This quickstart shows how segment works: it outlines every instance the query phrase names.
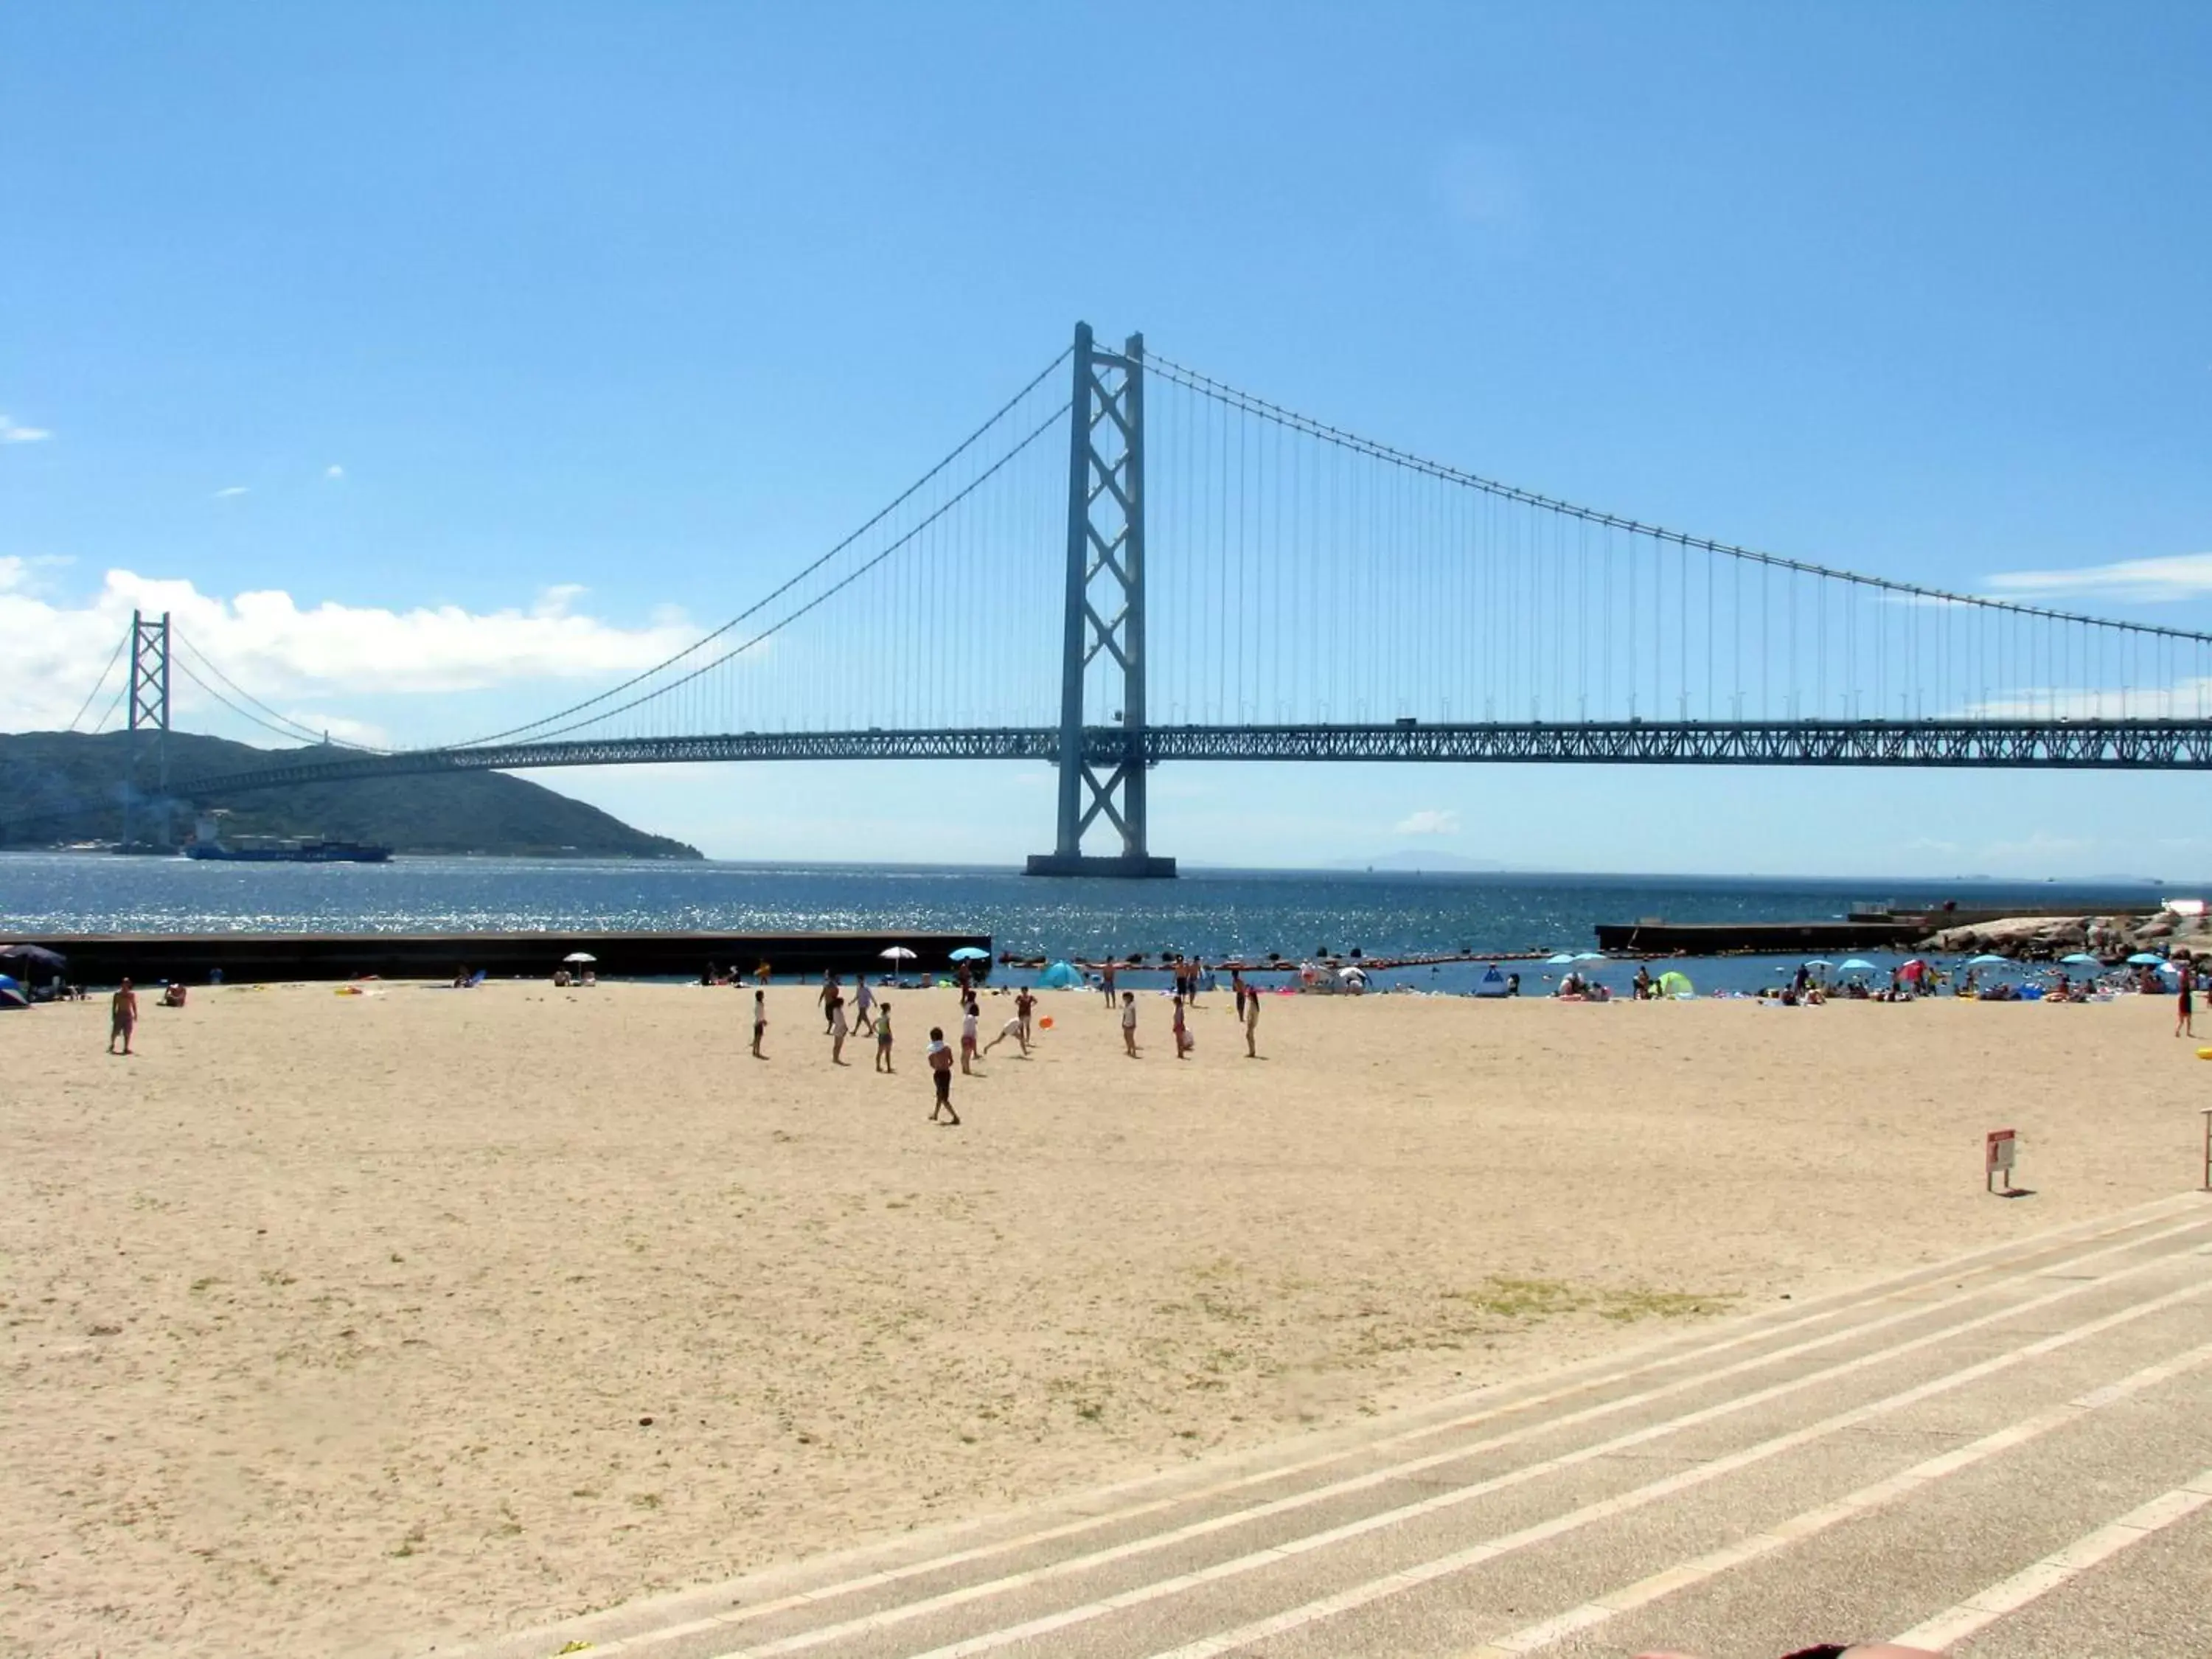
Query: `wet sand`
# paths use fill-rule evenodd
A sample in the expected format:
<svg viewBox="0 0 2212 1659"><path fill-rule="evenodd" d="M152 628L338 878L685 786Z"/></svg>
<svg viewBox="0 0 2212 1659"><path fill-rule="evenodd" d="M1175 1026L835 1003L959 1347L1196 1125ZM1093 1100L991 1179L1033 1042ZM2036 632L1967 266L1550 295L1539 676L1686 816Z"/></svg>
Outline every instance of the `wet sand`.
<svg viewBox="0 0 2212 1659"><path fill-rule="evenodd" d="M896 993L898 1074L875 1076L862 1038L835 1070L807 990L772 991L768 1062L746 1056L750 993L701 988L506 984L343 997L323 987L202 990L183 1012L147 1007L137 1058L108 1059L100 1004L0 1016L0 1654L413 1654L1473 1387L1711 1318L2109 1212L2193 1186L2211 1077L2160 999L2099 1006L1478 1003L1408 997L1266 999L1258 1061L1244 1060L1224 992L1194 1013L1194 1057L1173 1059L1164 997L1142 997L1144 1059L1124 1060L1114 1018L1096 996L1047 994L1035 1057L1006 1045L953 1090L964 1126L933 1127L922 1049L930 1020L956 1028L951 992ZM1984 1195L1980 1137L2019 1129L2022 1199ZM987 1038L1012 1007L986 1001Z"/></svg>

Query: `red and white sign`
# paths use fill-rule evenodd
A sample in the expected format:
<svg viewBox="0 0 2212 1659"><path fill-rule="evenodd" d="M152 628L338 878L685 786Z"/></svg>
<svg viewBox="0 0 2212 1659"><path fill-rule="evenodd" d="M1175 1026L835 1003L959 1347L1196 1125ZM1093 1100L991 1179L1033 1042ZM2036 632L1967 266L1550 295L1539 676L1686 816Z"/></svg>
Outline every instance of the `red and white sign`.
<svg viewBox="0 0 2212 1659"><path fill-rule="evenodd" d="M1995 1177L2002 1172L2009 1188L2011 1173L2014 1166L2017 1140L2015 1130L2008 1128L1988 1133L1985 1143L1985 1185L1992 1184Z"/></svg>

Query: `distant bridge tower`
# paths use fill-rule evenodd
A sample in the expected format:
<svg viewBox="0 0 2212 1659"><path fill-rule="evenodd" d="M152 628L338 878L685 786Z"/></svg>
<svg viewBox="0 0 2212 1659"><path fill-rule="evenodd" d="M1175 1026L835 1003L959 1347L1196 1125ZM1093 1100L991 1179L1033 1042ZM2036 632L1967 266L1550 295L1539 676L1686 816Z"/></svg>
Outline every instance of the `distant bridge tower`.
<svg viewBox="0 0 2212 1659"><path fill-rule="evenodd" d="M170 661L171 617L166 611L156 621L134 611L130 649L131 664L128 692L130 752L125 787L122 845L127 849L142 845L167 846L170 839L170 805L167 799L169 732L171 724Z"/></svg>
<svg viewBox="0 0 2212 1659"><path fill-rule="evenodd" d="M1119 355L1097 348L1090 325L1079 323L1074 339L1061 707L1059 738L1057 839L1054 853L1030 855L1026 871L1032 875L1166 878L1176 873L1173 858L1151 856L1146 842L1144 438L1142 336L1132 335ZM1086 719L1085 670L1103 651L1121 670L1121 695L1110 721ZM1085 854L1082 836L1102 815L1121 838L1118 854Z"/></svg>

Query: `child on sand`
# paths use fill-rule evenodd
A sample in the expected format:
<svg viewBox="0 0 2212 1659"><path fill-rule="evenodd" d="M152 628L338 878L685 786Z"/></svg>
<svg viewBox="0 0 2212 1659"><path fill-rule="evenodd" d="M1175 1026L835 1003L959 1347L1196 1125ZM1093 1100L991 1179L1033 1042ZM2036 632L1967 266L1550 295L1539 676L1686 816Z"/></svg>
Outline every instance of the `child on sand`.
<svg viewBox="0 0 2212 1659"><path fill-rule="evenodd" d="M876 1070L887 1073L893 1072L892 1059L893 1038L890 1018L890 1004L886 1000L878 1006L875 1022L876 1053Z"/></svg>
<svg viewBox="0 0 2212 1659"><path fill-rule="evenodd" d="M856 975L856 986L854 1001L855 1030L862 1035L873 1035L874 1023L872 1012L876 1000L865 973Z"/></svg>
<svg viewBox="0 0 2212 1659"><path fill-rule="evenodd" d="M111 998L111 1032L109 1053L116 1053L116 1042L119 1038L122 1043L121 1054L131 1055L131 1040L138 1014L137 1000L131 981L125 976Z"/></svg>
<svg viewBox="0 0 2212 1659"><path fill-rule="evenodd" d="M1020 1034L1024 1053L1032 1039L1031 1021L1036 1000L1030 989L1025 987L1018 992L1016 1000L1016 1014L1021 1027Z"/></svg>
<svg viewBox="0 0 2212 1659"><path fill-rule="evenodd" d="M751 1045L750 1053L754 1058L764 1058L762 1045L767 1024L764 1003L764 991L757 989L755 994Z"/></svg>
<svg viewBox="0 0 2212 1659"><path fill-rule="evenodd" d="M845 1065L842 1058L842 1049L848 1033L846 1009L846 1000L841 992L832 995L829 1005L833 1065Z"/></svg>
<svg viewBox="0 0 2212 1659"><path fill-rule="evenodd" d="M1127 1055L1132 1058L1139 1057L1136 1038L1137 1014L1133 993L1121 992L1121 1026Z"/></svg>
<svg viewBox="0 0 2212 1659"><path fill-rule="evenodd" d="M1193 1042L1186 1024L1184 996L1177 995L1173 999L1172 1029L1175 1050L1178 1060L1187 1059Z"/></svg>
<svg viewBox="0 0 2212 1659"><path fill-rule="evenodd" d="M942 1120L951 1126L957 1126L961 1121L950 1102L951 1079L953 1060L951 1051L945 1042L942 1027L932 1027L927 1057L933 1077L935 1099L931 1115L932 1122Z"/></svg>
<svg viewBox="0 0 2212 1659"><path fill-rule="evenodd" d="M963 1074L970 1074L972 1060L977 1057L979 1011L975 998L971 995L964 999L960 1048L960 1069Z"/></svg>
<svg viewBox="0 0 2212 1659"><path fill-rule="evenodd" d="M1257 987L1245 990L1241 1010L1247 1043L1248 1057L1256 1057L1256 1028L1260 1016L1260 998Z"/></svg>
<svg viewBox="0 0 2212 1659"><path fill-rule="evenodd" d="M1023 1017L1018 1014L1004 1023L1000 1031L981 1050L982 1054L987 1055L1001 1042L1010 1038L1016 1040L1024 1056L1027 1057L1030 1049Z"/></svg>

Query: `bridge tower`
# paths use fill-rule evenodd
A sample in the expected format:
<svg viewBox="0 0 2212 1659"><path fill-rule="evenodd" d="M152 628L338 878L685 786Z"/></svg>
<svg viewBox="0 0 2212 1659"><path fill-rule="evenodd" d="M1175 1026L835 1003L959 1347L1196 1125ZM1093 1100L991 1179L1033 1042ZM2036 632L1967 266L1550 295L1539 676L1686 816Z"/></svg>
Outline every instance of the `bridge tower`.
<svg viewBox="0 0 2212 1659"><path fill-rule="evenodd" d="M1118 354L1097 347L1089 325L1078 323L1073 348L1061 712L1059 734L1057 838L1054 851L1029 857L1030 875L1170 878L1176 872L1173 858L1151 856L1146 843L1143 337L1133 334ZM1120 670L1120 697L1109 720L1091 720L1085 707L1085 669L1103 651ZM1087 855L1082 849L1083 835L1102 816L1121 837L1118 853Z"/></svg>
<svg viewBox="0 0 2212 1659"><path fill-rule="evenodd" d="M168 740L171 721L170 671L170 614L165 612L155 621L134 610L129 652L131 660L128 694L130 751L124 792L122 847L127 851L140 846L167 848L170 842L171 808L167 799Z"/></svg>

